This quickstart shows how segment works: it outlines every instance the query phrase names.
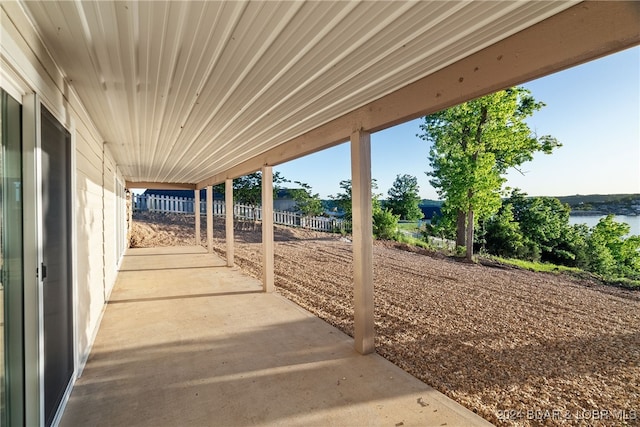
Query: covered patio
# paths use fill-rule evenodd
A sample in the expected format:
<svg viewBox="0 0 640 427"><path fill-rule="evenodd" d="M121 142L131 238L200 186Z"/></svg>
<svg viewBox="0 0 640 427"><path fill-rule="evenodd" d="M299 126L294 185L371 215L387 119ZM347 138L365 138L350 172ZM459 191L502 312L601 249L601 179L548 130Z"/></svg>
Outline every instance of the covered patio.
<svg viewBox="0 0 640 427"><path fill-rule="evenodd" d="M513 2L367 1L209 1L12 1L0 2L0 85L3 149L10 146L16 156L2 160L17 168L11 177L3 167L3 182L10 184L15 220L16 242L3 242L4 265L14 265L4 302L3 392L0 419L3 425L53 426L58 425L320 424L467 425L482 421L375 354L370 134L475 98L640 44L638 2L524 1ZM353 225L354 338L350 338L274 294L273 167L345 142L350 143ZM207 247L127 252L126 191L143 188L191 190L196 198L206 188ZM226 214L226 260L212 255L212 186L224 183L227 207L233 203L233 179L258 171L262 177L262 281L249 280L234 267L233 215ZM9 204L4 200L1 212L6 219Z"/></svg>
<svg viewBox="0 0 640 427"><path fill-rule="evenodd" d="M202 248L194 246L128 250L85 370L74 388L61 422L61 426L136 425L405 425L491 425L481 418L377 355L362 356L354 350L351 338L277 294L263 292L261 283Z"/></svg>

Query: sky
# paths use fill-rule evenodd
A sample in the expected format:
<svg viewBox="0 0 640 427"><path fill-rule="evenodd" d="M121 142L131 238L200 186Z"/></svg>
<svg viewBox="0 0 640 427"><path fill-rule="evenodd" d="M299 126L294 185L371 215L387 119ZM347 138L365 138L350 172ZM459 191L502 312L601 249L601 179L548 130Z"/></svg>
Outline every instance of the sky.
<svg viewBox="0 0 640 427"><path fill-rule="evenodd" d="M533 160L522 165L520 169L524 175L514 170L508 173L506 186L520 189L532 196L558 196L580 194L603 194L640 193L640 47L635 47L525 84L536 100L544 102L546 106L536 113L526 122L537 135L552 135L564 144L551 155L537 154ZM372 165L372 177L377 180L379 193L386 195L397 175L408 174L417 177L421 198L437 199L438 195L431 186L426 172L430 170L428 159L430 144L417 137L422 119L417 119L371 135ZM307 182L322 199L340 192L339 181L350 178L350 158L349 143L343 144L275 167L287 180Z"/></svg>

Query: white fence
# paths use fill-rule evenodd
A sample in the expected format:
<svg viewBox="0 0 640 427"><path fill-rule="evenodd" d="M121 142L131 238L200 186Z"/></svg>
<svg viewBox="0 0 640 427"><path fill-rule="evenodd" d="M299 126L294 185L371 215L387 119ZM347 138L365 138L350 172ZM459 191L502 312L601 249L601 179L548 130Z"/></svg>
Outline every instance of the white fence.
<svg viewBox="0 0 640 427"><path fill-rule="evenodd" d="M337 218L321 217L307 217L299 213L283 211L274 211L274 224L302 228L326 232L345 232L350 231L351 225L349 221ZM193 214L195 203L194 199L175 197L170 196L148 195L143 194L139 195L133 194L133 208L134 212L148 211L153 212ZM262 221L262 207L234 204L234 218L241 220ZM224 217L226 213L224 201L213 201L213 216ZM206 214L206 201L200 200L200 214Z"/></svg>

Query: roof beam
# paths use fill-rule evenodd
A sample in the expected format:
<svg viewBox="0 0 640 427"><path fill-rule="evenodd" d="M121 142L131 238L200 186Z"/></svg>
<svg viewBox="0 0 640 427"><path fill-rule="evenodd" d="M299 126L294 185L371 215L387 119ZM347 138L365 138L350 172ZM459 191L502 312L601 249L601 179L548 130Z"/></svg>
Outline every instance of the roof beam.
<svg viewBox="0 0 640 427"><path fill-rule="evenodd" d="M177 183L155 182L136 182L126 181L125 186L128 189L143 189L166 190L196 190L196 184L188 183Z"/></svg>
<svg viewBox="0 0 640 427"><path fill-rule="evenodd" d="M375 132L458 104L502 89L526 82L640 44L640 2L630 1L621 2L587 1L570 8L476 53L347 114L286 142L232 168L202 181L197 184L197 189L251 173L266 165L273 166L346 142L353 131Z"/></svg>

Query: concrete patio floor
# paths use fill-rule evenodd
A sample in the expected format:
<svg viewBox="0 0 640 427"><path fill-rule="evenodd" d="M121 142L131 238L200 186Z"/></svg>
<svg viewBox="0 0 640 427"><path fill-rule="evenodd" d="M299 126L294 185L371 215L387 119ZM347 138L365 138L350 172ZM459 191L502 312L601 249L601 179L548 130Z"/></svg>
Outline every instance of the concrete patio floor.
<svg viewBox="0 0 640 427"><path fill-rule="evenodd" d="M223 260L200 247L172 247L148 249L130 249L125 257L86 368L74 388L61 422L62 426L223 426L269 425L332 426L435 426L490 425L489 423L377 355L362 356L355 352L351 338L277 294L262 294L260 282L244 274L237 268L227 268Z"/></svg>

